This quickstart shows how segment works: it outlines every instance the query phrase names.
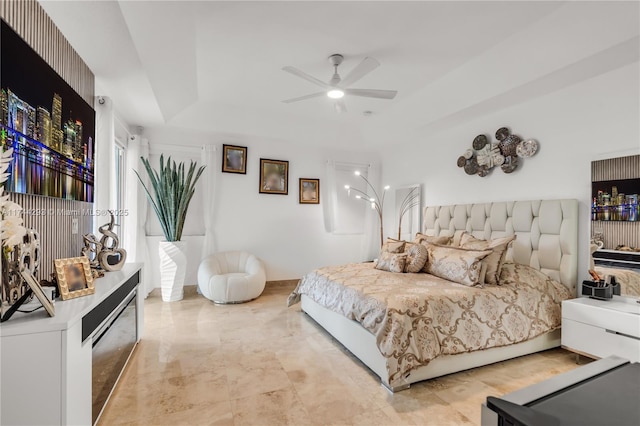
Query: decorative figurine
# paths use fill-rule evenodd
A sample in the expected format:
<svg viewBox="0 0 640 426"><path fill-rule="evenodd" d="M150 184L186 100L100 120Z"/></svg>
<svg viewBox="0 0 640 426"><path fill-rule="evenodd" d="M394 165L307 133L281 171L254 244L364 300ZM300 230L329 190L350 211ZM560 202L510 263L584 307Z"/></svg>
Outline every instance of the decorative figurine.
<svg viewBox="0 0 640 426"><path fill-rule="evenodd" d="M87 234L83 236L84 244L81 253L89 259L90 265L93 271L100 269L108 272L121 270L126 260L127 254L125 249L119 247L119 239L116 233L112 230L116 226L113 212L109 210L110 214L110 221L99 227L99 232L103 235L99 241L94 234ZM98 273L94 272L94 276L103 276Z"/></svg>

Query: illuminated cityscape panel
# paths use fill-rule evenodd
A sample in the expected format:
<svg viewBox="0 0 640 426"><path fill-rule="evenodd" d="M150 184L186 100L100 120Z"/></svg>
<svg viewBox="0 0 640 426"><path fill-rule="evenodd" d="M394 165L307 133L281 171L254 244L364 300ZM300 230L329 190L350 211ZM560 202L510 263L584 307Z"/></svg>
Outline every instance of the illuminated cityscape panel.
<svg viewBox="0 0 640 426"><path fill-rule="evenodd" d="M3 149L14 148L14 153L9 172L9 179L5 185L5 191L42 195L89 202L93 202L94 194L95 111L3 21L1 39L0 106L0 145Z"/></svg>
<svg viewBox="0 0 640 426"><path fill-rule="evenodd" d="M640 220L638 203L640 191L640 179L627 179L623 180L617 180L592 182L592 221L625 221L636 222Z"/></svg>

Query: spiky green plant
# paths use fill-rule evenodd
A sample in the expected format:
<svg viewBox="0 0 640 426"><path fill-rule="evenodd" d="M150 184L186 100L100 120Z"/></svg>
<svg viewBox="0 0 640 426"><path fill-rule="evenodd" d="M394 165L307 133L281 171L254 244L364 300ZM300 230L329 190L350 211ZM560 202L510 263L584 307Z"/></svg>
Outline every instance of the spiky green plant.
<svg viewBox="0 0 640 426"><path fill-rule="evenodd" d="M191 161L189 168L185 176L185 166L182 162L178 164L169 157L165 164L163 155L161 155L159 172L152 168L148 159L140 157L149 177L153 191L153 195L136 170L134 171L146 192L147 197L151 204L158 218L167 241L180 241L189 204L195 191L195 186L206 166L200 166L196 172L197 162Z"/></svg>

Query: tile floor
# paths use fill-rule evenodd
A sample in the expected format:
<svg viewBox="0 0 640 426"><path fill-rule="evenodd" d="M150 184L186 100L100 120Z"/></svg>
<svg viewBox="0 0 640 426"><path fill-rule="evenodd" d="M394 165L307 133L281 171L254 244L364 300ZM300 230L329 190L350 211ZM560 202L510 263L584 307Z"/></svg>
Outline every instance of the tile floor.
<svg viewBox="0 0 640 426"><path fill-rule="evenodd" d="M559 348L415 384L408 390L391 395L379 383L379 379L344 349L300 310L299 305L286 309L286 299L293 285L269 285L259 300L240 305L214 305L190 289L182 302L163 303L158 295L153 294L146 300L144 335L100 420L101 425L133 424L142 425L346 425L480 425L480 403L489 395L499 396L577 367L574 355Z"/></svg>

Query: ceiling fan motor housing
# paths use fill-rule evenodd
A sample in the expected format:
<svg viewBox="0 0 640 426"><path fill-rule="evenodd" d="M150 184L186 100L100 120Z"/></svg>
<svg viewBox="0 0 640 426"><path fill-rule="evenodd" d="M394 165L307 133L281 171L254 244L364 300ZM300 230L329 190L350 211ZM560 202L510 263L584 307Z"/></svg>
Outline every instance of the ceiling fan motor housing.
<svg viewBox="0 0 640 426"><path fill-rule="evenodd" d="M330 56L329 55L328 59L331 64L335 67L339 66L343 61L344 59L343 55L339 54L334 54Z"/></svg>

